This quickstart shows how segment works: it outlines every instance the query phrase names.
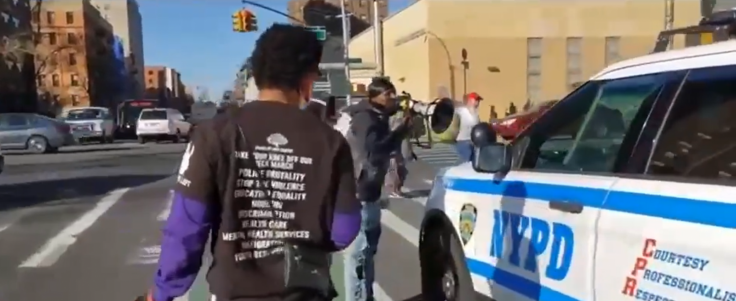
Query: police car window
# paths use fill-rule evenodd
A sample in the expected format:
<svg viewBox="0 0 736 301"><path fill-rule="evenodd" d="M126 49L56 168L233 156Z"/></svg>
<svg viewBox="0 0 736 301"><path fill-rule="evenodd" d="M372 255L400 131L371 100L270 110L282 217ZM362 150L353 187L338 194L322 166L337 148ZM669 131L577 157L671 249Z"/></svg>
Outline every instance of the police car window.
<svg viewBox="0 0 736 301"><path fill-rule="evenodd" d="M658 74L609 81L601 85L597 99L588 114L579 134L564 161L564 165L581 171L596 172L612 172L622 142L637 113L644 103L652 103L657 97L665 84L665 76Z"/></svg>
<svg viewBox="0 0 736 301"><path fill-rule="evenodd" d="M533 169L597 172L612 172L622 142L639 109L646 103L650 104L656 99L665 83L665 77L658 74L614 80L588 83L595 86L595 92L585 111L577 111L575 115L569 115L565 117L569 121L557 135L551 135L540 147L539 158L535 161Z"/></svg>
<svg viewBox="0 0 736 301"><path fill-rule="evenodd" d="M736 73L736 66L722 66L694 70L690 73L671 109L660 134L650 160L647 173L653 175L711 179L733 179L736 175L736 142L733 138L736 134Z"/></svg>

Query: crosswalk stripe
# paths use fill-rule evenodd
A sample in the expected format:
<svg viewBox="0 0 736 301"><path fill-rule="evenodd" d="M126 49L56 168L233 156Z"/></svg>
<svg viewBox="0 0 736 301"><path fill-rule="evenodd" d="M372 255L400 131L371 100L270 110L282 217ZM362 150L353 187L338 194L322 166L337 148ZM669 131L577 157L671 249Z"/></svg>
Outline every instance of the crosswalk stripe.
<svg viewBox="0 0 736 301"><path fill-rule="evenodd" d="M393 230L400 235L406 240L411 243L416 247L418 247L419 234L419 230L414 227L406 222L395 214L388 210L383 210L381 219L382 223Z"/></svg>
<svg viewBox="0 0 736 301"><path fill-rule="evenodd" d="M69 247L76 242L78 235L94 224L94 222L115 204L129 189L129 188L115 190L108 194L99 201L96 206L45 243L41 248L22 263L18 267L26 268L47 267L53 265L66 251Z"/></svg>

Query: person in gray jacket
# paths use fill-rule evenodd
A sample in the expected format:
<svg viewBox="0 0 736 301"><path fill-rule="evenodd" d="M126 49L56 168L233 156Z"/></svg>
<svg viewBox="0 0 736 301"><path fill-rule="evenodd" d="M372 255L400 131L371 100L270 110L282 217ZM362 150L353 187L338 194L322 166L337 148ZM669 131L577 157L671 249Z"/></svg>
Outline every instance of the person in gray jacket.
<svg viewBox="0 0 736 301"><path fill-rule="evenodd" d="M408 115L398 124L392 128L389 123L389 118L400 110L395 87L387 78L374 78L368 88L368 99L346 108L345 112L351 116L351 124L347 135L353 152L354 165L356 170L358 198L362 204L362 218L361 229L358 236L346 251L348 256L344 263L345 289L346 300L351 301L373 300L373 284L375 276L373 259L375 255L381 231L381 207L380 200L384 183L392 155L409 133L411 119Z"/></svg>

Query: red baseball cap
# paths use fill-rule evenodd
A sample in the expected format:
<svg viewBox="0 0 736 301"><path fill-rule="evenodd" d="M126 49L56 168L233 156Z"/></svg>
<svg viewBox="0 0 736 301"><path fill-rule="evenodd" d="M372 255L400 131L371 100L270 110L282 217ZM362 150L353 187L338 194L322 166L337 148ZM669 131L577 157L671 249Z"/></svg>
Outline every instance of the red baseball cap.
<svg viewBox="0 0 736 301"><path fill-rule="evenodd" d="M477 100L479 101L484 99L476 92L472 92L466 95L467 99L472 99Z"/></svg>

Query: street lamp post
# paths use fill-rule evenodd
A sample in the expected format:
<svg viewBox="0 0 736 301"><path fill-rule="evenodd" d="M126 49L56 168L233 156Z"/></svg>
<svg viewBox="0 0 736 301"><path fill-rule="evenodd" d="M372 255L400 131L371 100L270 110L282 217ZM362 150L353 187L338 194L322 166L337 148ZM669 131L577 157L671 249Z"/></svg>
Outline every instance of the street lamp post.
<svg viewBox="0 0 736 301"><path fill-rule="evenodd" d="M350 19L346 11L346 0L341 0L341 10L342 26L343 46L344 50L343 53L345 76L348 85L350 85L349 90L346 96L347 103L351 103L352 85L350 74L349 54L350 30Z"/></svg>
<svg viewBox="0 0 736 301"><path fill-rule="evenodd" d="M462 63L461 61L461 63L463 67L463 96L467 95L467 71L469 68L469 63L467 60L468 56L468 52L464 47L461 52Z"/></svg>

